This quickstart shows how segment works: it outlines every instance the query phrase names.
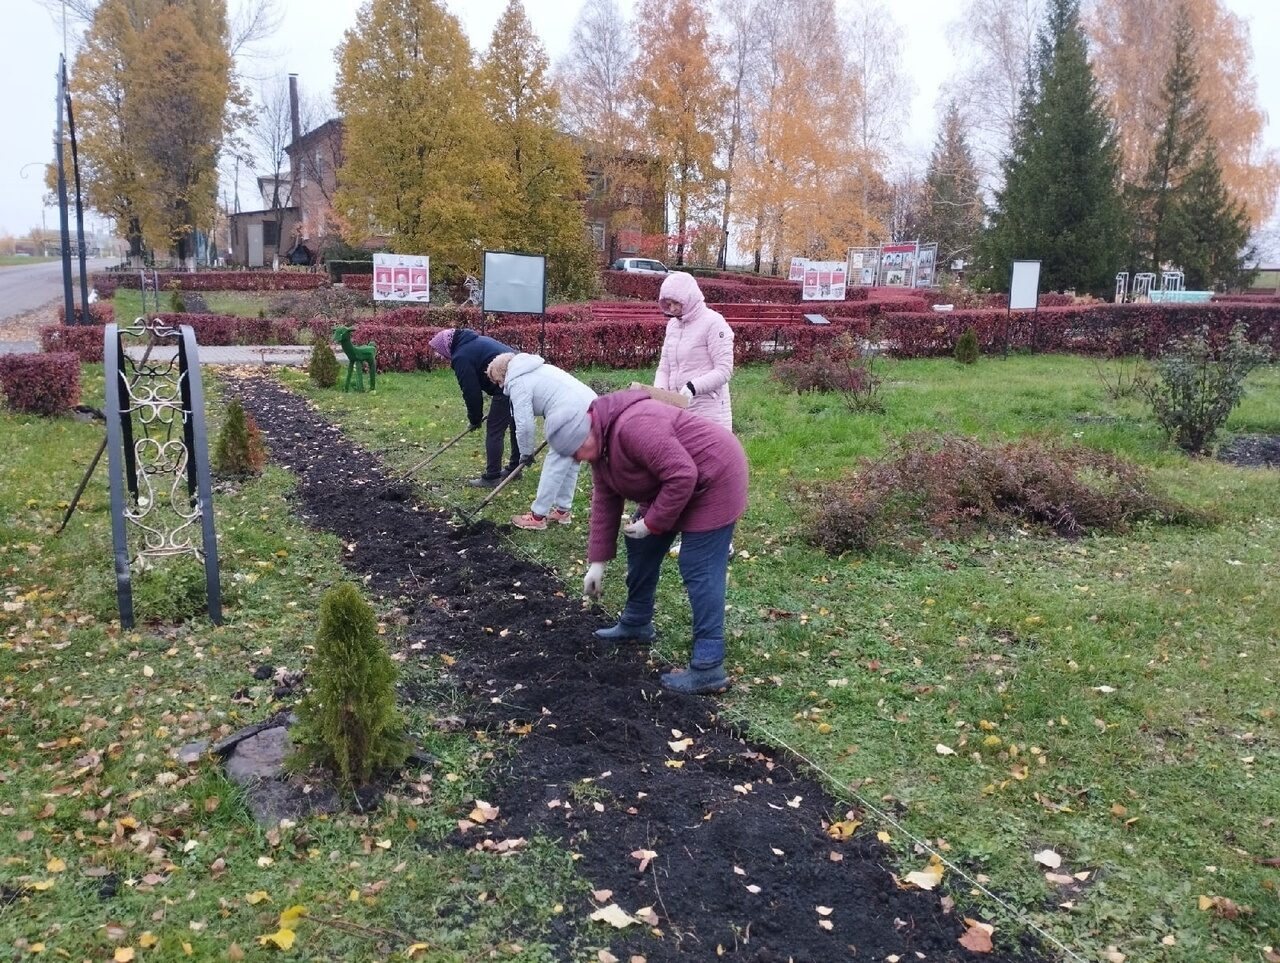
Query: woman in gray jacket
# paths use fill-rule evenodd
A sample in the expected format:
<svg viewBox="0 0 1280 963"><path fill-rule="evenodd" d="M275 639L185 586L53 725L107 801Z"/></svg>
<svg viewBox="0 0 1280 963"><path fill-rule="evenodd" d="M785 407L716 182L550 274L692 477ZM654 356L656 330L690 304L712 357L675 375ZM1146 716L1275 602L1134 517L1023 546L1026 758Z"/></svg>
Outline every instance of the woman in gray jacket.
<svg viewBox="0 0 1280 963"><path fill-rule="evenodd" d="M510 400L519 451L532 453L535 449L536 417L547 419L585 411L597 396L592 389L561 369L544 361L540 355L525 353L504 353L495 357L486 371L488 378L499 386ZM523 529L546 530L548 520L567 525L572 521L571 509L580 467L573 459L549 450L542 470L536 495L529 513L512 516L512 524ZM532 454L521 460L524 467L532 464Z"/></svg>

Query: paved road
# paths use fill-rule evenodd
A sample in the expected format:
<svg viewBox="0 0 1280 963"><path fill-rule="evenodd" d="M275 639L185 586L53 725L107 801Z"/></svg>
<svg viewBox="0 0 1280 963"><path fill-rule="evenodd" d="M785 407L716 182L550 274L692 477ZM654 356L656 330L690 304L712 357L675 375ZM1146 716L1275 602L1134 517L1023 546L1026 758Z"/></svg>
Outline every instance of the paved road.
<svg viewBox="0 0 1280 963"><path fill-rule="evenodd" d="M5 267L0 267L0 320L34 309L62 296L62 265L60 261ZM109 259L89 259L86 266L90 272L103 269L113 262ZM79 304L78 259L73 259L73 272L75 288L75 302Z"/></svg>

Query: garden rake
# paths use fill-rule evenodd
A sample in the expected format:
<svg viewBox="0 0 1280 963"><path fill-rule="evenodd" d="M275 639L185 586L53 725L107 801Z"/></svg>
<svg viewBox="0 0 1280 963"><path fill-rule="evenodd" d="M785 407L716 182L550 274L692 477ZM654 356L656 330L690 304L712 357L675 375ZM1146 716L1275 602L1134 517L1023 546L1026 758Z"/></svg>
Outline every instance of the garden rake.
<svg viewBox="0 0 1280 963"><path fill-rule="evenodd" d="M506 476L480 503L475 510L477 514L484 510L509 483L522 475L525 466L520 465ZM547 445L545 439L535 450L531 457L536 457Z"/></svg>

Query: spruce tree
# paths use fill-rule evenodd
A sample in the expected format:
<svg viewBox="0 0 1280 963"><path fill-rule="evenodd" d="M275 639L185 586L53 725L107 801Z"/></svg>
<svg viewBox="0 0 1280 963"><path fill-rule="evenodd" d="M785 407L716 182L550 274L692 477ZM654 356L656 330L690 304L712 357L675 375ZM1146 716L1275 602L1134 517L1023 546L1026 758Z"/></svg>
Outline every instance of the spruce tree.
<svg viewBox="0 0 1280 963"><path fill-rule="evenodd" d="M1149 163L1142 181L1131 189L1131 209L1133 213L1135 268L1159 273L1179 243L1177 235L1181 229L1177 211L1181 186L1195 163L1206 136L1207 116L1198 99L1198 72L1195 65L1194 34L1186 4L1180 6L1173 30L1174 56L1163 82L1160 118Z"/></svg>
<svg viewBox="0 0 1280 963"><path fill-rule="evenodd" d="M496 241L509 249L546 252L549 286L558 297L579 298L588 296L595 271L580 198L587 194L580 153L570 140L556 129L559 97L550 82L548 58L520 0L510 0L496 25L479 73L480 87L492 125L495 166L504 182L494 193L493 231Z"/></svg>
<svg viewBox="0 0 1280 963"><path fill-rule="evenodd" d="M918 226L918 234L923 242L938 242L937 263L943 266L958 258L971 259L975 243L981 230L984 207L979 190L979 176L963 128L960 112L954 101L948 105L930 160L924 186L923 207Z"/></svg>
<svg viewBox="0 0 1280 963"><path fill-rule="evenodd" d="M1113 125L1107 114L1088 60L1087 42L1080 21L1078 0L1050 0L1025 88L1017 126L1004 167L1004 185L997 193L990 225L979 243L979 280L996 290L1007 290L1013 259L1041 260L1041 286L1046 289L1072 288L1100 294L1108 292L1126 246L1123 207L1118 184L1118 158Z"/></svg>
<svg viewBox="0 0 1280 963"><path fill-rule="evenodd" d="M1172 216L1170 259L1184 271L1187 288L1193 290L1224 289L1248 284L1255 272L1245 267L1254 252L1249 248L1250 224L1244 204L1231 195L1224 182L1216 150L1210 141L1202 149L1195 165L1181 184Z"/></svg>
<svg viewBox="0 0 1280 963"><path fill-rule="evenodd" d="M1208 116L1200 98L1194 31L1186 4L1180 5L1173 32L1174 54L1163 83L1160 118L1150 162L1142 182L1130 191L1134 220L1134 262L1140 269L1159 273L1166 265L1183 269L1189 289L1205 289L1237 283L1245 276L1243 267L1250 227L1246 209L1225 187L1216 147L1208 134Z"/></svg>

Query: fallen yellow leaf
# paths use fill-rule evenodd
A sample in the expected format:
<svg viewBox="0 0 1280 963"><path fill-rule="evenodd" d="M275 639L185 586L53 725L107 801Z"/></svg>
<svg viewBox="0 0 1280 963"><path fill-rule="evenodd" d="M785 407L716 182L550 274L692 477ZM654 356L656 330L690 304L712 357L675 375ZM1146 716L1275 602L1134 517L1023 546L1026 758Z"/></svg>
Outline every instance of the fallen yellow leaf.
<svg viewBox="0 0 1280 963"><path fill-rule="evenodd" d="M410 945L405 951L405 957L411 959L419 953L429 948L429 944L420 942Z"/></svg>
<svg viewBox="0 0 1280 963"><path fill-rule="evenodd" d="M114 951L113 960L117 963L129 963L135 959L135 950L131 947L119 947Z"/></svg>
<svg viewBox="0 0 1280 963"><path fill-rule="evenodd" d="M943 864L936 854L930 857L930 861L925 869L908 873L905 879L906 884L925 890L931 890L941 882L944 871Z"/></svg>
<svg viewBox="0 0 1280 963"><path fill-rule="evenodd" d="M844 820L833 823L828 830L829 837L842 840L850 838L861 824L859 820Z"/></svg>
<svg viewBox="0 0 1280 963"><path fill-rule="evenodd" d="M280 928L293 928L293 924L302 917L308 915L308 911L305 905L294 905L281 912L279 919Z"/></svg>
<svg viewBox="0 0 1280 963"><path fill-rule="evenodd" d="M262 890L258 890L247 894L245 898L250 905L256 905L264 901L271 901L271 898L267 892Z"/></svg>
<svg viewBox="0 0 1280 963"><path fill-rule="evenodd" d="M636 919L612 902L608 906L598 909L590 915L590 920L604 922L621 929L638 922Z"/></svg>
<svg viewBox="0 0 1280 963"><path fill-rule="evenodd" d="M47 862L46 870L52 873L59 873L65 871L66 867L66 863L61 858L53 857Z"/></svg>
<svg viewBox="0 0 1280 963"><path fill-rule="evenodd" d="M295 940L295 934L293 930L282 928L275 933L258 937L258 942L264 946L269 944L274 945L278 948L283 950L287 950L291 948Z"/></svg>

